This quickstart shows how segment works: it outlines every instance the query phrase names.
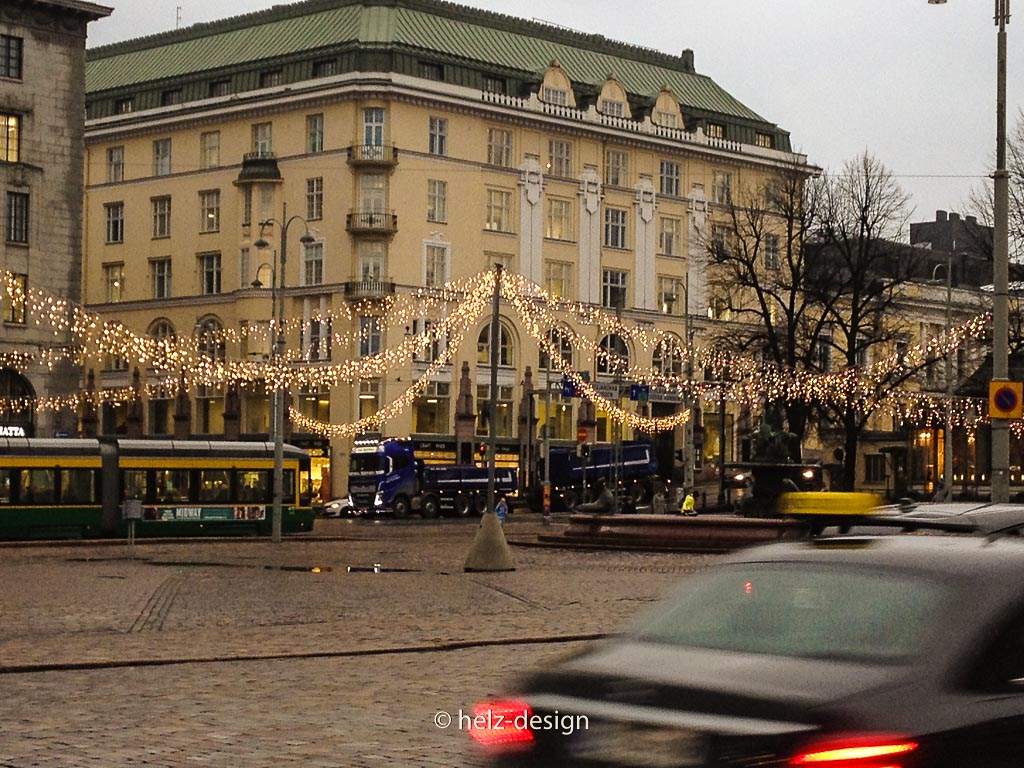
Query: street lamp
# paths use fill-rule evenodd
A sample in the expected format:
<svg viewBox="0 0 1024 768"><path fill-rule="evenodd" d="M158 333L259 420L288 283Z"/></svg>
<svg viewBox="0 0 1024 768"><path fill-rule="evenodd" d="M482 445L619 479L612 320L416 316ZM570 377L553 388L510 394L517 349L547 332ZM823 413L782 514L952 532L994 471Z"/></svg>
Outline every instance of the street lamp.
<svg viewBox="0 0 1024 768"><path fill-rule="evenodd" d="M952 441L953 421L952 415L953 381L952 349L947 349L944 362L946 396L945 411L944 459L943 464L944 487L943 500L948 503L952 501L953 495L953 445ZM940 268L945 268L946 274L946 305L945 328L946 345L949 345L949 335L951 330L952 286L951 268L952 264L952 254L948 254L946 264L939 263L935 265L932 272L932 281L936 282L936 274Z"/></svg>
<svg viewBox="0 0 1024 768"><path fill-rule="evenodd" d="M283 462L284 418L284 383L279 368L283 360L285 347L284 323L285 307L284 294L285 272L287 256L287 238L289 226L295 220L301 220L306 230L299 240L303 245L316 242L309 231L308 223L302 216L294 215L288 218L286 203L283 207L282 221L271 218L260 221L260 237L252 244L259 249L266 249L270 244L263 236L266 226L277 223L281 228L280 245L280 267L272 266L272 314L276 314L276 338L272 350L275 372L279 378L275 383L273 395L273 410L271 426L274 444L272 538L275 543L282 542Z"/></svg>
<svg viewBox="0 0 1024 768"><path fill-rule="evenodd" d="M996 159L996 167L994 175L993 330L993 381L1008 381L1008 288L1009 266L1008 225L1008 173L1006 167L1006 78L1007 44L1006 27L1010 20L1010 0L995 0L994 22L997 27ZM1009 499L1009 441L1008 420L999 418L991 418L991 502L1006 503ZM928 0L929 4L944 4L947 0Z"/></svg>

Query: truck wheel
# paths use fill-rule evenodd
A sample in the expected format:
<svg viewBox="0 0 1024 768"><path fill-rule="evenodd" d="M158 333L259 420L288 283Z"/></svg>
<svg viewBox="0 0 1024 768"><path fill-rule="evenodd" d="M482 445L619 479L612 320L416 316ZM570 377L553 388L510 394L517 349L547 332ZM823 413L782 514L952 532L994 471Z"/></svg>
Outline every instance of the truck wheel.
<svg viewBox="0 0 1024 768"><path fill-rule="evenodd" d="M409 499L405 495L400 495L393 500L392 507L392 513L395 518L400 519L404 519L408 517L410 509Z"/></svg>
<svg viewBox="0 0 1024 768"><path fill-rule="evenodd" d="M475 514L479 516L484 514L487 510L487 505L488 497L486 493L479 493L474 496L473 503L473 510Z"/></svg>
<svg viewBox="0 0 1024 768"><path fill-rule="evenodd" d="M423 519L433 519L438 516L440 509L440 503L436 495L428 494L421 499L420 513Z"/></svg>
<svg viewBox="0 0 1024 768"><path fill-rule="evenodd" d="M463 517L469 516L472 510L472 498L468 495L464 493L460 493L456 495L454 502L454 512L456 516Z"/></svg>

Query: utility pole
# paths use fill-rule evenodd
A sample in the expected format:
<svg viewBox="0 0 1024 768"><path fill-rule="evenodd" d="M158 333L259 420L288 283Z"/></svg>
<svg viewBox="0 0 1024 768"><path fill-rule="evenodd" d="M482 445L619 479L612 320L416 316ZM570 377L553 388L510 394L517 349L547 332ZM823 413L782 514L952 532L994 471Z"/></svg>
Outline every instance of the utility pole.
<svg viewBox="0 0 1024 768"><path fill-rule="evenodd" d="M497 395L498 364L500 353L500 297L502 273L502 266L499 262L495 269L495 282L492 306L492 314L490 334L490 394L488 448L488 513L493 513L496 505L496 439L497 417L496 411Z"/></svg>

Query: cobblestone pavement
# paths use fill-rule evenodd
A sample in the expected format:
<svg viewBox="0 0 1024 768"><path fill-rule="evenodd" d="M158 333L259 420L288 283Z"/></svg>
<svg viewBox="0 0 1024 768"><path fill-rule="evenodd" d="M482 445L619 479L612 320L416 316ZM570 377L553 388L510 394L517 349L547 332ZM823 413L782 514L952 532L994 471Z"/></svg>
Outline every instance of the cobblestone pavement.
<svg viewBox="0 0 1024 768"><path fill-rule="evenodd" d="M578 647L574 638L609 632L684 575L705 566L714 556L701 555L579 551L514 547L515 572L464 574L462 566L477 529L471 522L376 524L360 521L318 521L315 535L278 544L264 541L138 543L131 553L124 545L0 546L0 723L0 768L39 766L302 766L342 768L370 766L476 766L469 739L455 727L440 730L432 722L438 710L457 715L482 697L501 692L517 673ZM507 523L509 540L531 540L541 526L528 518Z"/></svg>

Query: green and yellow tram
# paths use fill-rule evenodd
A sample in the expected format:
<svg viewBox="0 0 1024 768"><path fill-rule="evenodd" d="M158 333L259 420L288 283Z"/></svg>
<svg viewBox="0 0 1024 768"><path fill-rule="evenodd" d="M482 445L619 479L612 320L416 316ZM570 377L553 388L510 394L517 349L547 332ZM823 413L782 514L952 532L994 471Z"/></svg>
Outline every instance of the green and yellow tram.
<svg viewBox="0 0 1024 768"><path fill-rule="evenodd" d="M274 444L262 442L0 438L0 539L122 536L128 527L122 512L125 501L136 501L142 518L135 521L136 536L270 535L272 527ZM309 457L304 451L286 444L283 457L282 531L294 533L312 530L313 516L309 498L299 490L309 487Z"/></svg>

